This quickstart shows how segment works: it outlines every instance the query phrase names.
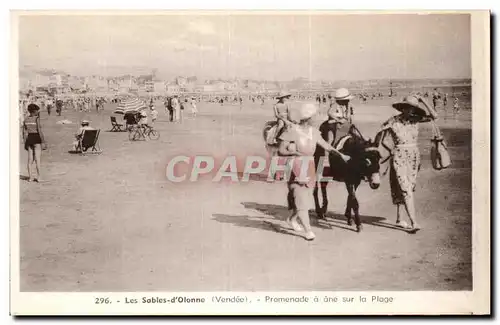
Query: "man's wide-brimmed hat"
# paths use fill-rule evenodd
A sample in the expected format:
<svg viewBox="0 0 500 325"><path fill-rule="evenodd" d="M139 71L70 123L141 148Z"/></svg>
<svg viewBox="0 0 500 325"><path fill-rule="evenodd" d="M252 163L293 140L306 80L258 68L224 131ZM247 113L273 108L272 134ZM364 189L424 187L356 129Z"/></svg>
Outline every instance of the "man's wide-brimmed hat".
<svg viewBox="0 0 500 325"><path fill-rule="evenodd" d="M416 96L412 95L411 95L404 97L401 101L397 102L392 105L396 110L402 111L406 108L410 108L412 109L414 114L416 115L423 116L427 115L427 111L420 106L420 104L419 100Z"/></svg>
<svg viewBox="0 0 500 325"><path fill-rule="evenodd" d="M284 91L280 91L278 95L275 97L278 99L286 97L290 97L291 95L291 93Z"/></svg>
<svg viewBox="0 0 500 325"><path fill-rule="evenodd" d="M339 88L341 89L337 89L334 96L335 100L349 100L353 98L348 89L344 88Z"/></svg>

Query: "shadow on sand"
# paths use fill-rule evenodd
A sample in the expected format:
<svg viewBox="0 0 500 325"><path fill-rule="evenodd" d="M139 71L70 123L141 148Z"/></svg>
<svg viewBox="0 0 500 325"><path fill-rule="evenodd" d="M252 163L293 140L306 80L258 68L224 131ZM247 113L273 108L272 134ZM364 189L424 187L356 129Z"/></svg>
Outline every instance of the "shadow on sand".
<svg viewBox="0 0 500 325"><path fill-rule="evenodd" d="M373 216L368 216L360 215L361 223L366 224L377 227L384 228L401 231L409 233L414 233L414 230L405 229L394 224L388 223L386 218ZM347 218L343 215L330 212L325 213L325 219L318 219L318 222L325 222L329 225L330 221L338 224L343 224L347 227L352 227L347 224ZM354 224L354 218L353 221ZM347 228L350 229L352 228Z"/></svg>
<svg viewBox="0 0 500 325"><path fill-rule="evenodd" d="M347 225L347 218L343 215L330 212L326 212L325 219L318 219L314 210L310 210L309 214L311 217L311 225L316 228L329 229L338 228L351 231L356 232L355 227ZM289 213L288 209L284 206L269 204L262 204L254 202L242 202L242 205L247 209L252 209L268 215L278 220L285 220ZM360 215L362 224L366 224L378 227L407 232L409 231L390 223L386 222L386 218L383 217Z"/></svg>
<svg viewBox="0 0 500 325"><path fill-rule="evenodd" d="M294 229L289 228L282 222L264 217L257 216L243 215L234 215L218 214L214 214L213 219L221 223L232 224L239 227L250 228L274 232L294 236L299 236L301 235L292 230Z"/></svg>
<svg viewBox="0 0 500 325"><path fill-rule="evenodd" d="M214 214L213 219L222 223L232 224L239 227L250 228L274 232L295 236L303 237L303 233L298 233L291 229L285 221L290 213L286 206L270 204L262 204L254 202L243 202L241 203L245 208L258 211L268 216L235 215L219 214ZM317 219L314 211L310 210L309 212L312 227L328 230L336 228L349 231L356 232L355 226L348 226L345 216L329 212L325 215L325 219ZM377 227L408 232L408 230L386 222L384 217L368 216L361 216L361 223Z"/></svg>

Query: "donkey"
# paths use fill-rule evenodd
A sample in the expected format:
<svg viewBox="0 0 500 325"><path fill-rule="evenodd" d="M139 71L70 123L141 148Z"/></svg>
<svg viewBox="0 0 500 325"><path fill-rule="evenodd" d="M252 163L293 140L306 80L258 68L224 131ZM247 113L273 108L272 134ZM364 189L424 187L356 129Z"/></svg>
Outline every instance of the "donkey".
<svg viewBox="0 0 500 325"><path fill-rule="evenodd" d="M375 190L380 187L380 162L381 156L378 147L381 135L377 134L375 141L367 140L363 137L355 125L351 125L347 135L340 138L336 145L336 149L352 158L347 164L334 155L329 155L329 167L324 167L323 172L323 179L318 179L313 192L315 203L315 209L319 219L324 219L327 211L328 203L327 190L328 180L324 180L325 177L331 178L331 180L345 183L348 194L347 202L345 213L348 225L352 225L352 216L351 212L354 212L354 216L357 232L362 231L362 226L359 214L359 204L356 195L356 191L362 180L368 181L371 188ZM324 149L317 146L314 156L315 167L318 168L320 161L325 155ZM318 188L321 187L322 193L323 205L320 206L318 195Z"/></svg>

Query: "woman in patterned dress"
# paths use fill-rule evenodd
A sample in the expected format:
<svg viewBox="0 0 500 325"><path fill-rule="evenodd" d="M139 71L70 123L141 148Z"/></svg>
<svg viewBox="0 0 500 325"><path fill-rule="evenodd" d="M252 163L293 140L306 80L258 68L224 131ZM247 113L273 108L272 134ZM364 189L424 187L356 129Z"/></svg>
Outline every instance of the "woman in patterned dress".
<svg viewBox="0 0 500 325"><path fill-rule="evenodd" d="M416 219L413 191L415 191L417 175L420 168L420 153L417 145L419 129L419 123L428 122L437 118L437 114L435 110L423 100L422 96L416 95L411 95L406 97L400 102L393 104L393 107L402 113L391 118L382 125L382 130L386 130L391 136L395 145L392 154L390 165L390 180L392 200L397 207L397 216L396 225L407 228L400 220L400 206L404 205L411 223L411 230L417 232L420 228ZM427 111L419 105L422 104L427 110Z"/></svg>

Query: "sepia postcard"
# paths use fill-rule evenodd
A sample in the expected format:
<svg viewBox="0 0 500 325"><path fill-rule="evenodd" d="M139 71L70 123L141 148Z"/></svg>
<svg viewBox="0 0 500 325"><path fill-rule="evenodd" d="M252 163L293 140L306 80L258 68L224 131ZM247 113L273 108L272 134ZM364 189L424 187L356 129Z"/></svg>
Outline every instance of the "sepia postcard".
<svg viewBox="0 0 500 325"><path fill-rule="evenodd" d="M11 11L10 102L10 234L10 311L13 316L46 315L490 315L490 15L489 11L240 11Z"/></svg>

